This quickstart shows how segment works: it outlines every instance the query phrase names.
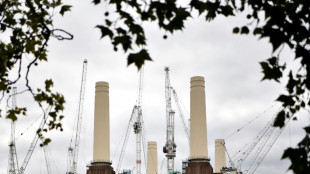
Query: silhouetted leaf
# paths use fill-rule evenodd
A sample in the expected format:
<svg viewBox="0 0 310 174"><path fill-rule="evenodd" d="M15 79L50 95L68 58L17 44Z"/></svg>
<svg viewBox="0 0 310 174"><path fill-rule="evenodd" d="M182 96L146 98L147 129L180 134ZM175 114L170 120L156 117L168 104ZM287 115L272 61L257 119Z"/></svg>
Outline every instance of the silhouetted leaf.
<svg viewBox="0 0 310 174"><path fill-rule="evenodd" d="M256 35L261 34L262 33L262 29L260 28L256 28L253 30L253 34Z"/></svg>
<svg viewBox="0 0 310 174"><path fill-rule="evenodd" d="M276 117L274 122L273 126L282 128L284 126L285 118L286 115L285 110L284 112L283 110L279 112Z"/></svg>
<svg viewBox="0 0 310 174"><path fill-rule="evenodd" d="M229 5L225 5L227 6L220 6L221 14L222 14L227 17L228 16L233 16L234 15L233 10L233 8Z"/></svg>
<svg viewBox="0 0 310 174"><path fill-rule="evenodd" d="M277 101L279 101L283 103L283 105L282 103L283 107L292 106L296 103L295 102L292 96L282 95L284 94L280 95L277 99Z"/></svg>
<svg viewBox="0 0 310 174"><path fill-rule="evenodd" d="M93 0L93 2L95 5L99 4L101 0Z"/></svg>
<svg viewBox="0 0 310 174"><path fill-rule="evenodd" d="M233 30L234 35L235 34L239 33L240 29L237 27L236 26Z"/></svg>
<svg viewBox="0 0 310 174"><path fill-rule="evenodd" d="M51 141L51 139L47 138L46 138L43 143L44 146L48 145Z"/></svg>
<svg viewBox="0 0 310 174"><path fill-rule="evenodd" d="M241 28L241 32L239 33L244 34L248 34L249 32L249 31L248 27L244 26Z"/></svg>
<svg viewBox="0 0 310 174"><path fill-rule="evenodd" d="M150 61L152 60L148 52L146 51L148 50L143 49L137 53L133 53L129 54L128 58L126 59L128 60L127 64L128 66L133 63L139 68L137 69L140 69L144 63L146 59L147 60Z"/></svg>
<svg viewBox="0 0 310 174"><path fill-rule="evenodd" d="M72 6L70 5L64 5L61 7L60 14L63 16L65 12L70 11Z"/></svg>
<svg viewBox="0 0 310 174"><path fill-rule="evenodd" d="M268 62L269 63L265 62L260 62L261 68L262 66L264 76L262 80L268 79L269 80L276 80L274 81L279 82L279 80L282 76L282 69L284 68L276 65L272 65Z"/></svg>
<svg viewBox="0 0 310 174"><path fill-rule="evenodd" d="M131 37L126 35L124 36L116 36L114 39L115 45L121 44L123 48L123 49L126 53L128 49L131 48L131 43L132 45L131 38Z"/></svg>
<svg viewBox="0 0 310 174"><path fill-rule="evenodd" d="M112 39L114 34L113 33L110 29L102 25L97 25L96 28L99 28L101 32L101 38L105 38L103 37L108 36L111 38L109 39Z"/></svg>

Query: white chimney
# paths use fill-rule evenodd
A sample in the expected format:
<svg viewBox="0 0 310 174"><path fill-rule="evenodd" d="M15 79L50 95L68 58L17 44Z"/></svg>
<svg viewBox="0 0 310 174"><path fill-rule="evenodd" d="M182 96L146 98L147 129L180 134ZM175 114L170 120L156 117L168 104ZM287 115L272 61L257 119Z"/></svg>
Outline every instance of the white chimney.
<svg viewBox="0 0 310 174"><path fill-rule="evenodd" d="M97 82L96 84L95 103L95 107L94 130L94 134L93 155L93 161L96 162L96 161L101 162L99 161L109 162L110 160L110 135L109 114L109 83L105 82Z"/></svg>
<svg viewBox="0 0 310 174"><path fill-rule="evenodd" d="M148 142L147 159L147 174L157 174L158 172L158 167L157 150L157 142L155 141L152 141Z"/></svg>
<svg viewBox="0 0 310 174"><path fill-rule="evenodd" d="M216 139L215 142L215 171L216 173L220 173L220 170L223 168L221 167L226 167L226 162L225 149L223 144L224 140L225 139Z"/></svg>
<svg viewBox="0 0 310 174"><path fill-rule="evenodd" d="M207 139L206 113L205 94L205 84L204 77L199 76L191 77L190 103L190 158L208 158Z"/></svg>

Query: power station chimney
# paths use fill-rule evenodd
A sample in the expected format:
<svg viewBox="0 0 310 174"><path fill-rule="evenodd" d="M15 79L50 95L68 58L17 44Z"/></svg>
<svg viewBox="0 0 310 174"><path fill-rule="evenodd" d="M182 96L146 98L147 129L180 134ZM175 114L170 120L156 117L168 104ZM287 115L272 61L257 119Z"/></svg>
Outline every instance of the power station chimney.
<svg viewBox="0 0 310 174"><path fill-rule="evenodd" d="M205 84L204 77L199 76L191 77L190 103L190 156L187 168L186 169L186 174L213 174L213 169L209 162L207 144L207 133L206 114L205 91Z"/></svg>
<svg viewBox="0 0 310 174"><path fill-rule="evenodd" d="M95 106L94 131L94 135L93 154L93 161L110 161L110 135L109 114L109 84L106 82L97 82L96 85L95 102Z"/></svg>
<svg viewBox="0 0 310 174"><path fill-rule="evenodd" d="M215 142L215 171L216 173L220 173L222 168L222 167L226 167L226 163L225 148L223 144L224 140L225 139L216 139Z"/></svg>
<svg viewBox="0 0 310 174"><path fill-rule="evenodd" d="M158 168L157 151L157 142L155 141L150 141L148 142L147 159L147 174L157 174L158 172Z"/></svg>
<svg viewBox="0 0 310 174"><path fill-rule="evenodd" d="M205 94L205 84L204 77L199 76L191 77L190 103L190 158L208 158L207 139L206 113Z"/></svg>
<svg viewBox="0 0 310 174"><path fill-rule="evenodd" d="M110 155L110 134L109 111L109 83L100 81L96 83L95 98L95 107L94 116L95 114L94 123L94 129L93 152L93 160L90 166L88 166L87 174L115 174L111 166Z"/></svg>

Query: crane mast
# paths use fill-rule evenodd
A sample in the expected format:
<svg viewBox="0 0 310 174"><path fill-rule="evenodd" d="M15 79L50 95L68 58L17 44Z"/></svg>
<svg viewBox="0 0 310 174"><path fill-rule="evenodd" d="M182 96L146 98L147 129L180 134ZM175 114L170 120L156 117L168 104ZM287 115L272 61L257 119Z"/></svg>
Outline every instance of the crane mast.
<svg viewBox="0 0 310 174"><path fill-rule="evenodd" d="M130 128L132 127L136 136L136 165L135 170L136 168L136 174L141 174L141 160L142 144L145 153L145 145L144 147L145 142L143 134L145 132L143 128L144 127L143 120L142 109L141 105L142 103L143 80L144 70L143 66L140 72L138 87L138 93L136 103L133 108L131 116L127 127L124 141L120 155L116 171L121 174L121 167L123 159L129 136Z"/></svg>
<svg viewBox="0 0 310 174"><path fill-rule="evenodd" d="M47 174L51 174L51 169L49 163L47 150L45 146L43 146L43 148L45 159L47 171Z"/></svg>
<svg viewBox="0 0 310 174"><path fill-rule="evenodd" d="M141 106L142 100L143 82L143 76L144 72L143 66L140 72L139 84L138 93L138 98L137 105L133 107L136 109L137 117L137 119L133 126L134 130L134 132L136 135L136 174L141 174L141 151L142 133L142 110Z"/></svg>
<svg viewBox="0 0 310 174"><path fill-rule="evenodd" d="M11 132L9 148L9 153L8 170L8 174L17 174L18 172L18 163L16 150L15 139L15 123L16 122L12 121L11 126ZM17 88L15 87L13 87L12 102L12 109L15 109L16 105L16 94Z"/></svg>
<svg viewBox="0 0 310 174"><path fill-rule="evenodd" d="M121 171L120 171L123 159L124 154L126 149L129 136L129 132L131 131L128 131L132 128L133 124L133 123L136 118L135 119L136 113L135 114L136 110L136 105L133 109L130 120L129 121L126 131L124 142L122 148L119 159L116 171L118 172L116 173L121 173Z"/></svg>
<svg viewBox="0 0 310 174"><path fill-rule="evenodd" d="M166 134L166 143L164 147L163 146L163 151L166 155L167 159L167 172L168 174L174 171L174 159L176 155L176 145L174 142L174 113L176 113L172 110L171 103L171 88L169 74L169 67L165 67L164 69L166 73L165 78L165 90L166 110L166 121L167 125Z"/></svg>
<svg viewBox="0 0 310 174"><path fill-rule="evenodd" d="M67 174L76 174L77 172L77 165L79 148L80 136L81 131L81 127L83 111L83 107L85 90L86 81L87 67L87 61L86 58L83 62L82 80L81 81L80 92L78 104L77 119L76 125L77 124L75 136L75 142L73 148L71 144L72 142L72 138L71 141L70 146L68 149L68 156L69 161L68 164L69 166Z"/></svg>

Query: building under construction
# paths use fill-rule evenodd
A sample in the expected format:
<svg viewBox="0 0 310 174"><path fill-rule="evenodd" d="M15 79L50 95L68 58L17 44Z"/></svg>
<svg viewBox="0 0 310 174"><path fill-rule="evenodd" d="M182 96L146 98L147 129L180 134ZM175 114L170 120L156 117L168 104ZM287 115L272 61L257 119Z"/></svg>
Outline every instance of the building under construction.
<svg viewBox="0 0 310 174"><path fill-rule="evenodd" d="M205 101L205 93L204 78L199 76L191 78L190 107L190 155L187 166L185 170L187 174L195 174L200 173L209 174L213 174L213 169L210 163L208 155L207 142L206 112ZM94 132L93 160L88 167L87 174L110 174L115 173L111 166L110 157L110 146L109 113L109 84L106 82L96 82L95 107ZM157 142L148 142L148 155L147 174L158 174L157 155ZM164 151L169 154L169 146L164 147ZM170 89L169 81L166 90ZM167 113L171 114L169 107ZM172 172L173 168L168 170L168 172ZM171 152L175 153L174 148ZM170 155L167 160L171 159ZM173 130L173 126L169 128ZM171 101L171 98L167 99ZM175 144L171 145L175 147Z"/></svg>
<svg viewBox="0 0 310 174"><path fill-rule="evenodd" d="M244 161L257 145L258 147L258 158L254 159L251 167L254 166L250 173L254 173L256 169L266 155L277 138L283 129L276 131L272 128L273 119L270 121L248 146L240 151L242 155L237 159L238 163L235 164L229 155L226 148L224 139L216 139L214 143L215 145L215 164L214 169L210 163L210 158L208 154L207 133L207 121L205 95L205 84L204 77L198 76L190 78L190 128L186 127L183 116L182 118L185 132L189 140L190 154L187 160L183 161L182 168L182 172L177 172L174 168L174 159L177 152L176 148L177 146L174 141L174 110L170 107L173 95L177 105L179 108L178 99L175 90L171 87L169 75L169 68L165 67L166 74L165 85L166 107L167 126L166 143L163 148L163 152L166 156L167 168L167 174L175 174L179 173L186 174L218 174L222 173L241 174L241 166ZM87 174L109 174L115 173L114 169L111 167L109 145L110 136L109 131L109 88L107 82L97 82L96 85L95 108L94 139L93 161L88 167ZM136 137L136 174L141 174L141 149L146 150L141 144L145 141L143 135L144 128L141 105L143 69L140 73L138 101L134 108L128 125L124 142L120 158L117 167L116 173L132 173L127 170L121 171L121 165L124 151L126 147L129 130L133 127ZM147 174L158 174L157 144L155 140L147 143ZM230 166L226 167L226 159L227 155ZM260 139L267 139L259 145ZM269 145L266 141L271 139ZM255 161L257 165L253 165ZM273 132L276 132L273 137ZM162 162L161 169L163 164Z"/></svg>
<svg viewBox="0 0 310 174"><path fill-rule="evenodd" d="M255 137L253 141L239 151L241 155L233 160L227 150L224 139L216 139L214 143L215 147L214 167L210 162L210 157L208 153L206 104L205 91L205 81L203 76L195 76L190 79L190 122L188 127L186 123L180 106L178 97L170 82L169 72L169 68L165 66L165 90L166 112L166 142L163 146L163 150L158 151L158 146L157 141L152 141L146 142L142 110L142 106L143 76L143 67L140 73L137 102L133 107L132 114L129 121L116 170L112 166L112 162L110 156L110 123L109 82L100 81L95 84L94 123L93 146L93 159L87 167L87 174L141 174L142 150L146 155L146 174L153 174L163 173L172 174L216 174L225 173L238 174L242 173L241 165L248 157L250 153L256 150L257 158L253 158L251 162L250 167L245 173L254 173L284 128L277 130L273 127L274 118L270 120L264 128ZM71 143L68 149L68 157L69 157L67 174L77 174L77 166L79 145L82 115L86 76L86 69L87 61L84 60L77 118L75 137L75 142L71 138ZM182 171L176 171L174 165L174 159L177 153L177 145L174 140L174 116L175 112L172 107L172 100L173 98L179 113L188 142L190 151L188 158L182 162ZM23 174L39 137L36 136L24 161L20 168L18 167L14 135L14 123L12 123L12 132L10 144L9 174ZM122 170L122 162L130 132L134 132L136 136L136 149L135 172L131 170ZM167 169L166 171L159 171L158 153L164 153ZM40 127L43 127L47 118L43 118ZM15 100L15 93L13 96L13 107ZM229 167L227 167L226 160L228 160ZM163 167L164 159L160 167Z"/></svg>

